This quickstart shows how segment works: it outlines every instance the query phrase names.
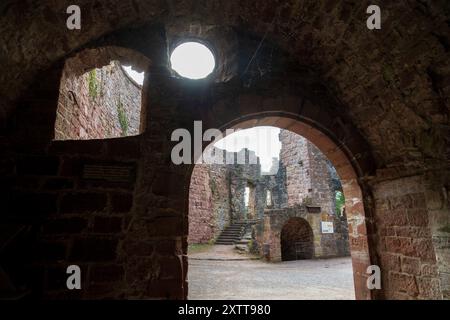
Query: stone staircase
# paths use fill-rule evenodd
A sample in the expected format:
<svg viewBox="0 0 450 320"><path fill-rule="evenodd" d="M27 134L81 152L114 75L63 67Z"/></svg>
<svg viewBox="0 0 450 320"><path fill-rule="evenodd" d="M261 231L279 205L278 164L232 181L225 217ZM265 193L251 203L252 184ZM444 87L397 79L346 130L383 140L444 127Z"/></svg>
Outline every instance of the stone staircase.
<svg viewBox="0 0 450 320"><path fill-rule="evenodd" d="M245 233L249 230L249 226L256 223L258 220L247 220L243 221L238 221L234 222L225 228L219 236L215 242L215 244L220 245L232 245L237 243L241 241Z"/></svg>

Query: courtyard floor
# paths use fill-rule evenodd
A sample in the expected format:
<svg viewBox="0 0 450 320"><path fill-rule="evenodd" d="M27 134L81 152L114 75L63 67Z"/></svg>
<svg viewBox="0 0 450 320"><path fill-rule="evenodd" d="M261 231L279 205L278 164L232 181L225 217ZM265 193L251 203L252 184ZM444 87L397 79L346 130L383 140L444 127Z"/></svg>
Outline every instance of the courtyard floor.
<svg viewBox="0 0 450 320"><path fill-rule="evenodd" d="M249 300L258 299L265 300L292 299L305 300L351 300L355 299L353 284L351 257L329 259L303 260L275 263L269 263L244 254L240 254L235 250L234 246L216 245L189 254L189 267L188 271L189 289L188 298L192 300L204 299L209 300Z"/></svg>

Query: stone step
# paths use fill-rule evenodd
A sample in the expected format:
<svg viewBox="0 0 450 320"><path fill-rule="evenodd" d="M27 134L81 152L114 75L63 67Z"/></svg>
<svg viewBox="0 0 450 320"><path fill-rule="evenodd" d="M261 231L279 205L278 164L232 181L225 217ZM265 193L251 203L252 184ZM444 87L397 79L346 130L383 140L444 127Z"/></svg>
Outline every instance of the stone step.
<svg viewBox="0 0 450 320"><path fill-rule="evenodd" d="M238 235L222 235L217 238L218 239L238 239L238 241L241 237Z"/></svg>

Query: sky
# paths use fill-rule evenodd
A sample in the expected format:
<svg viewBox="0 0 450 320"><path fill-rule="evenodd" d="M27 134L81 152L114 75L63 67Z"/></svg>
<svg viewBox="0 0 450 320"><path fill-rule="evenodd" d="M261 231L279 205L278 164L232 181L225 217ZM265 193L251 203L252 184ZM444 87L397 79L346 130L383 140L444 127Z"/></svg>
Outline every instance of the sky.
<svg viewBox="0 0 450 320"><path fill-rule="evenodd" d="M131 66L123 66L124 69L129 76L137 83L142 86L143 85L144 77L144 72L142 72L140 73L134 70L133 70Z"/></svg>
<svg viewBox="0 0 450 320"><path fill-rule="evenodd" d="M272 165L272 158L274 157L279 158L279 154L281 146L278 135L281 129L273 127L266 126L264 127L256 127L248 129L236 131L235 133L229 135L215 143L214 146L221 149L224 149L230 152L237 152L244 148L248 148L250 150L255 151L256 155L260 158L261 170L265 172L269 171Z"/></svg>

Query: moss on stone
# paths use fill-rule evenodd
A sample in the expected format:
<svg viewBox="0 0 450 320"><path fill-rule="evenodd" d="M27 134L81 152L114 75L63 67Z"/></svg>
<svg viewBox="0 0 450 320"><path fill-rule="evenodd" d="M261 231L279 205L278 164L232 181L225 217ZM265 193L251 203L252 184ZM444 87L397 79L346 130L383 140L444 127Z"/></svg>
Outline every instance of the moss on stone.
<svg viewBox="0 0 450 320"><path fill-rule="evenodd" d="M120 97L117 105L118 119L122 132L122 136L126 136L128 132L129 125L128 123L128 119L126 115L125 108L124 110L123 104L120 100Z"/></svg>
<svg viewBox="0 0 450 320"><path fill-rule="evenodd" d="M98 95L98 84L97 80L96 69L94 69L89 72L88 77L89 95L93 98L95 99Z"/></svg>
<svg viewBox="0 0 450 320"><path fill-rule="evenodd" d="M385 65L383 69L383 77L386 82L390 84L394 81L394 71L392 67L388 65Z"/></svg>
<svg viewBox="0 0 450 320"><path fill-rule="evenodd" d="M447 225L439 229L440 232L450 233L450 224L447 224Z"/></svg>

